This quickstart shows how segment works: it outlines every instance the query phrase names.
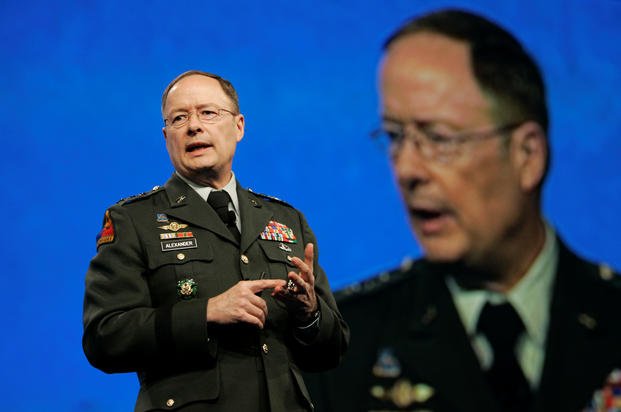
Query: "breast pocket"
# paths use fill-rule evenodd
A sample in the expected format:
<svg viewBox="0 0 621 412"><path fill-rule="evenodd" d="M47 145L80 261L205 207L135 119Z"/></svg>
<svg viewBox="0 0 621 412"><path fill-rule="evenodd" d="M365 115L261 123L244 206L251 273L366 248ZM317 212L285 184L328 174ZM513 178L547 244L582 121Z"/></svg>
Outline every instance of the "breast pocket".
<svg viewBox="0 0 621 412"><path fill-rule="evenodd" d="M147 279L150 289L153 303L155 307L167 304L172 304L178 301L213 296L221 289L213 268L214 252L209 242L199 239L193 238L191 243L179 243L174 250L170 248L166 249L160 242L147 244L148 268Z"/></svg>
<svg viewBox="0 0 621 412"><path fill-rule="evenodd" d="M269 277L277 279L287 279L287 273L292 270L297 270L297 267L291 262L291 258L295 256L303 259L303 251L299 244L287 243L265 240L260 240L259 244L267 259Z"/></svg>

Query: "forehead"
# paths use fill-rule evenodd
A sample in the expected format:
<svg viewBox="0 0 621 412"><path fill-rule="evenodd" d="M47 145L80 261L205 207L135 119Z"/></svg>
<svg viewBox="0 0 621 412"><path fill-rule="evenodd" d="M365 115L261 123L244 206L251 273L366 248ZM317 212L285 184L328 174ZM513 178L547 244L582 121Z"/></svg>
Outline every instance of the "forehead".
<svg viewBox="0 0 621 412"><path fill-rule="evenodd" d="M379 71L379 82L383 111L394 116L413 117L423 120L440 120L464 124L470 122L476 124L487 116L489 106L472 72L469 44L439 34L424 32L404 36L391 45L381 61Z"/></svg>
<svg viewBox="0 0 621 412"><path fill-rule="evenodd" d="M230 104L230 100L216 79L202 75L190 75L179 80L170 90L166 99L164 111L169 112L175 110L187 109L208 104L214 104L226 108Z"/></svg>

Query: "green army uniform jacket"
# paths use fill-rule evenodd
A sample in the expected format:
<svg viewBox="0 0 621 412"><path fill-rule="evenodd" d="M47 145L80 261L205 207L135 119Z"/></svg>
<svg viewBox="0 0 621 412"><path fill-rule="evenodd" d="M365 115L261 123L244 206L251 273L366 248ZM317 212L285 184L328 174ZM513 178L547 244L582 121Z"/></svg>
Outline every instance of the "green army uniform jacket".
<svg viewBox="0 0 621 412"><path fill-rule="evenodd" d="M214 325L206 323L206 308L208 299L224 292L240 281L267 278L287 279L287 272L298 269L289 262L291 256L304 257L304 246L310 242L316 245L315 237L301 213L283 202L250 192L237 185L242 228L240 245L213 209L191 188L174 174L165 185L147 193L119 202L108 210L98 244L98 252L91 262L86 277L83 348L91 364L107 373L136 371L141 385L134 411L175 410L193 405L191 410L254 411L261 400L269 399L269 410L283 412L312 410L313 406L300 371L320 371L338 366L348 344L349 331L336 306L326 275L314 258L315 287L320 311L319 327L310 340L302 337L283 303L271 298L269 289L260 294L267 301L268 317L263 331L251 325Z"/></svg>
<svg viewBox="0 0 621 412"><path fill-rule="evenodd" d="M424 260L419 260L404 267L335 293L340 310L351 329L351 345L344 363L337 370L309 377L307 381L311 394L315 397L318 410L329 412L395 411L456 412L502 412L495 402L455 306L441 270ZM577 412L586 407L595 393L605 387L610 373L621 368L621 277L606 266L596 265L578 257L559 240L560 251L551 304L545 357L540 384L534 396L533 412L560 411Z"/></svg>

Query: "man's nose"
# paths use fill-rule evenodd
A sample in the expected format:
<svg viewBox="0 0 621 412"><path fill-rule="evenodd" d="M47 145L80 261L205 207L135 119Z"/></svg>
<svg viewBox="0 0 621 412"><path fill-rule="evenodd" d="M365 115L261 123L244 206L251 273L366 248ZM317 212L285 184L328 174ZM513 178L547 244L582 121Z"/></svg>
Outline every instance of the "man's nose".
<svg viewBox="0 0 621 412"><path fill-rule="evenodd" d="M428 167L428 161L421 152L421 148L417 139L407 136L403 141L399 147L394 148L391 154L391 160L395 174L400 184L415 184L429 180L430 175Z"/></svg>
<svg viewBox="0 0 621 412"><path fill-rule="evenodd" d="M188 130L188 133L192 135L197 133L198 132L202 131L203 124L200 121L197 114L193 112L192 112L188 114L188 122L187 126Z"/></svg>

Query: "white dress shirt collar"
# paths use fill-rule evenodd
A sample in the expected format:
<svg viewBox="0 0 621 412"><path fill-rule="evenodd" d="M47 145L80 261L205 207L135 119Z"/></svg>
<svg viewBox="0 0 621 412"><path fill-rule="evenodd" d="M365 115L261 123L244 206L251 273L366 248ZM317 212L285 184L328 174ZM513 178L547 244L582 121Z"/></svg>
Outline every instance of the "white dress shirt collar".
<svg viewBox="0 0 621 412"><path fill-rule="evenodd" d="M227 184L221 189L227 192L231 199L233 205L229 204L229 210L233 210L236 216L236 225L241 233L241 219L239 211L239 201L236 188L237 188L236 178L233 172L231 170L231 178ZM195 183L186 178L177 172L176 171L177 176L185 182L206 202L211 191L218 190L209 186L202 186Z"/></svg>
<svg viewBox="0 0 621 412"><path fill-rule="evenodd" d="M525 374L534 387L538 384L545 355L545 344L549 321L549 312L555 275L557 269L559 248L555 233L552 227L545 222L545 240L543 248L523 278L506 294L484 290L469 290L461 288L452 276L447 276L446 281L456 307L466 331L472 342L474 348L484 367L491 362L484 344L480 346L476 328L479 316L484 304L488 301L495 304L510 301L525 325L526 335L522 342L522 352L519 356Z"/></svg>

